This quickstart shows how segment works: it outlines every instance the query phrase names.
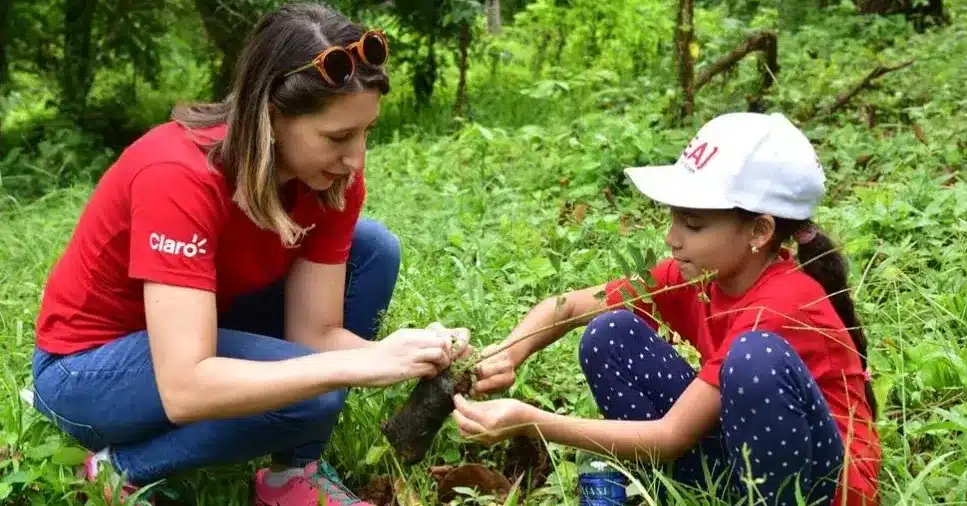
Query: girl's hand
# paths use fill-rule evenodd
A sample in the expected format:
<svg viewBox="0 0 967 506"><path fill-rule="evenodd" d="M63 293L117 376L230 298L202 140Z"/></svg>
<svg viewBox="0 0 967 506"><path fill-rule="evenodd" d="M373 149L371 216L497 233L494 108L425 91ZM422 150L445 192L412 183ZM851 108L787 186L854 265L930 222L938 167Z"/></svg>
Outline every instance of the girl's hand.
<svg viewBox="0 0 967 506"><path fill-rule="evenodd" d="M459 394L454 395L455 410L452 415L461 433L466 437L478 442L489 445L511 437L526 434L532 423L530 414L535 408L514 399L502 399L480 402L469 401Z"/></svg>
<svg viewBox="0 0 967 506"><path fill-rule="evenodd" d="M476 381L470 393L472 395L501 392L513 385L516 379L515 364L508 350L503 351L480 362L475 368ZM493 345L483 349L482 354L486 355L492 350L496 349L498 345Z"/></svg>

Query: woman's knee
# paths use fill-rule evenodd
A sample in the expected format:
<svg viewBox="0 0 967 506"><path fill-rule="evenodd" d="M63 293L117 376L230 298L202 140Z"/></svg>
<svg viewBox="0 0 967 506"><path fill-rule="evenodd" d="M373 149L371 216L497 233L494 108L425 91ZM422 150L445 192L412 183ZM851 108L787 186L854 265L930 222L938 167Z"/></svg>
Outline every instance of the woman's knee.
<svg viewBox="0 0 967 506"><path fill-rule="evenodd" d="M351 248L351 256L361 263L371 267L375 264L384 275L389 275L394 279L398 274L401 262L401 243L398 237L383 224L374 220L360 219L356 227Z"/></svg>
<svg viewBox="0 0 967 506"><path fill-rule="evenodd" d="M306 424L310 426L316 426L335 420L342 409L348 394L348 389L344 388L298 402L274 412L273 415L287 422Z"/></svg>

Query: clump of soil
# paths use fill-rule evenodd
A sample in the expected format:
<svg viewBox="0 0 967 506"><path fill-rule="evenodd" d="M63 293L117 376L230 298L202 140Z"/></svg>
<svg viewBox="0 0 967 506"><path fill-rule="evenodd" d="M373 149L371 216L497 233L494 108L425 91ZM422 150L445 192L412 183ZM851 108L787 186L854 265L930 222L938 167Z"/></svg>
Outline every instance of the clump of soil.
<svg viewBox="0 0 967 506"><path fill-rule="evenodd" d="M546 447L541 440L521 436L513 439L507 450L503 468L503 475L512 480L516 480L523 474L522 487L529 489L539 487L545 482L552 469L550 457Z"/></svg>
<svg viewBox="0 0 967 506"><path fill-rule="evenodd" d="M362 500L373 504L376 506L393 506L395 503L395 498L393 482L389 476L383 475L376 476L365 486L359 491L359 496Z"/></svg>
<svg viewBox="0 0 967 506"><path fill-rule="evenodd" d="M473 384L473 375L470 367L459 367L456 362L454 366L442 372L434 378L420 380L404 404L392 417L381 424L381 430L388 440L402 463L406 465L415 464L424 458L436 435L454 408L453 397L455 393L468 394Z"/></svg>

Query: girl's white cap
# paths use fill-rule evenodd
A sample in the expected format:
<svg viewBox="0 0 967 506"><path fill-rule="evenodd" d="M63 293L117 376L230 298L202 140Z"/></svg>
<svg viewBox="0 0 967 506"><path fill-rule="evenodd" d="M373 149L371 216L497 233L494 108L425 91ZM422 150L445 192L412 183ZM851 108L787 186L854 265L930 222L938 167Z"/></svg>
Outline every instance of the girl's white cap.
<svg viewBox="0 0 967 506"><path fill-rule="evenodd" d="M673 165L626 168L625 172L639 191L653 200L674 207L697 209L725 209L738 208L783 218L802 220L810 218L814 208L824 193L825 176L813 146L801 131L780 113L767 114L739 112L721 115L704 124Z"/></svg>

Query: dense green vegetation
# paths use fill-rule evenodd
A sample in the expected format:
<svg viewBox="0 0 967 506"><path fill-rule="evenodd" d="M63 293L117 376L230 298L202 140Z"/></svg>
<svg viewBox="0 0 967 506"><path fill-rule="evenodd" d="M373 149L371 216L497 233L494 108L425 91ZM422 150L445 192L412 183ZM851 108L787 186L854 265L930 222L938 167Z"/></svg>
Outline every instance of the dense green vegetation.
<svg viewBox="0 0 967 506"><path fill-rule="evenodd" d="M394 87L371 139L366 214L384 221L403 240L403 270L384 330L436 321L470 328L478 348L501 339L533 303L562 291L608 280L622 272L611 252L631 246L661 250L667 215L632 191L620 172L625 166L672 161L700 123L722 112L740 110L782 111L801 125L817 147L829 178L828 194L816 220L840 242L851 261L851 285L870 340L869 359L881 412L877 423L884 445L883 504L954 504L967 498L967 200L967 0L947 0L944 24L907 9L894 15L862 15L852 3L829 0L824 8L752 0L696 1L690 54L696 77L751 35L765 29L777 35L778 70L770 87L763 89L764 56L755 52L696 91L693 114L685 117L674 33L679 6L658 0L503 0L500 33L488 31L484 6L474 0L341 2L356 18L387 29L394 47L390 69ZM34 318L48 268L62 251L93 184L127 142L166 117L175 101L219 96L224 57L237 49L237 27L272 5L271 1L16 2L0 1L0 174L0 504L80 504L79 493L102 505L95 488L74 477L72 467L84 457L79 447L20 401L17 392L29 383ZM354 390L326 456L356 489L372 483L401 484L400 504L435 503L437 491L428 466L477 461L499 471L527 448L486 447L462 441L451 422L446 425L427 460L412 469L397 466L377 426L406 398L411 383L386 390ZM525 364L509 394L554 411L600 417L576 363L576 331ZM191 505L247 504L251 462L175 476L162 485ZM511 501L521 504L575 504L573 451L549 444L550 464ZM713 486L698 491L677 487L676 504L719 505ZM632 468L650 497L662 473ZM890 2L858 1L859 10L881 13ZM849 92L880 66L888 70L851 96ZM467 50L466 89L461 91L460 47ZM491 504L492 498L460 496L462 504ZM912 2L926 12L940 2Z"/></svg>

